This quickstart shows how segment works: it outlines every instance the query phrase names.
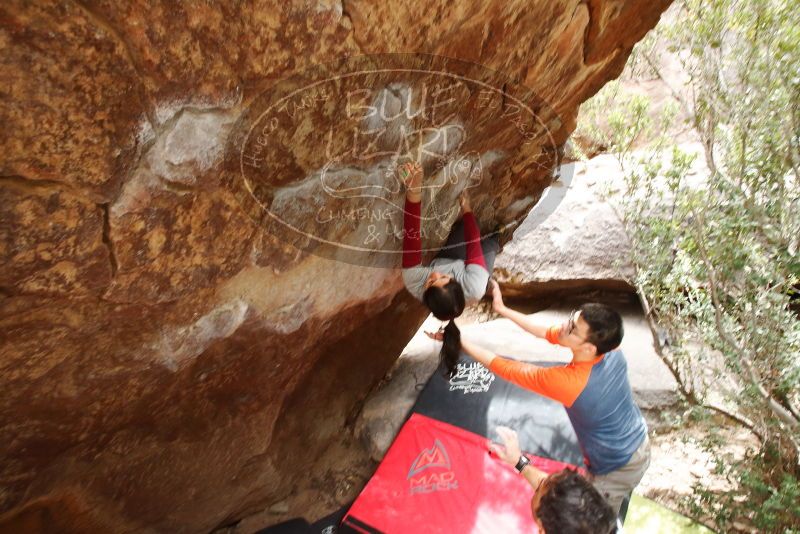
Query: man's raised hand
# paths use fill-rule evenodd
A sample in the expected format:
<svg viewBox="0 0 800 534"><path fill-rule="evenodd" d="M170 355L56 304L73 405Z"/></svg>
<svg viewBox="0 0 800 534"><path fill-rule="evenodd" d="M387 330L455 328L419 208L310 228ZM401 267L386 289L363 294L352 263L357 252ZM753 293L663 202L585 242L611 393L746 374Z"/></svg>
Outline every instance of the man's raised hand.
<svg viewBox="0 0 800 534"><path fill-rule="evenodd" d="M505 306L502 297L501 291L497 282L493 279L490 280L492 294L493 306L493 310L497 313L501 313L505 310Z"/></svg>
<svg viewBox="0 0 800 534"><path fill-rule="evenodd" d="M510 465L515 466L519 460L521 455L517 434L514 430L503 426L497 426L496 431L503 441L503 445L491 442L488 445L490 451L496 455L502 460Z"/></svg>
<svg viewBox="0 0 800 534"><path fill-rule="evenodd" d="M444 333L440 330L436 332L433 332L425 331L425 334L431 339L437 341L443 341L444 337Z"/></svg>

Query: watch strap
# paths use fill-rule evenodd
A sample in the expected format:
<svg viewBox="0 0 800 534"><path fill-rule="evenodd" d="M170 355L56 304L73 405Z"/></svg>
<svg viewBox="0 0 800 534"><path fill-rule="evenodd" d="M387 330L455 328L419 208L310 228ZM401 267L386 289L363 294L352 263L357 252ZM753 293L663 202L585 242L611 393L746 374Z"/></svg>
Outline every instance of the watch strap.
<svg viewBox="0 0 800 534"><path fill-rule="evenodd" d="M515 467L516 470L521 473L525 466L529 464L530 460L523 454L522 454Z"/></svg>

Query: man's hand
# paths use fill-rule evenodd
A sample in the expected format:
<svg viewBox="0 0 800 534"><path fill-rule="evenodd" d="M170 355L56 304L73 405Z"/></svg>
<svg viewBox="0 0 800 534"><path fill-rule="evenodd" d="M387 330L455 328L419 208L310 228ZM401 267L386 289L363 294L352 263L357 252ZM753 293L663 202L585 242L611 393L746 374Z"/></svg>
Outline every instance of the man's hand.
<svg viewBox="0 0 800 534"><path fill-rule="evenodd" d="M417 162L409 162L399 167L400 176L407 189L407 197L411 200L417 202L421 197L421 190L423 178L423 173L421 165Z"/></svg>
<svg viewBox="0 0 800 534"><path fill-rule="evenodd" d="M467 191L463 191L459 196L459 200L461 212L462 217L464 214L472 211L470 203L469 195Z"/></svg>
<svg viewBox="0 0 800 534"><path fill-rule="evenodd" d="M522 313L509 308L504 304L499 286L495 280L491 280L491 286L493 305L493 310L506 318L510 319L520 327L539 338L546 338L547 334L547 328L536 323L536 321Z"/></svg>
<svg viewBox="0 0 800 534"><path fill-rule="evenodd" d="M501 291L497 282L493 279L491 279L490 282L492 290L493 310L497 313L502 314L506 309L505 305L503 301Z"/></svg>
<svg viewBox="0 0 800 534"><path fill-rule="evenodd" d="M443 341L444 337L444 335L443 331L439 330L440 331L434 332L425 331L425 333L429 338L434 340L437 341Z"/></svg>
<svg viewBox="0 0 800 534"><path fill-rule="evenodd" d="M497 433L503 441L503 446L492 442L489 445L489 450L496 455L502 460L512 466L516 466L521 456L521 451L519 445L517 433L508 427L500 426L496 428Z"/></svg>
<svg viewBox="0 0 800 534"><path fill-rule="evenodd" d="M509 428L501 426L496 429L505 444L501 445L493 443L489 443L489 451L497 455L503 461L515 468L522 455L519 445L516 432ZM528 482L536 493L543 482L548 476L547 473L528 463L526 468L522 469L521 474Z"/></svg>

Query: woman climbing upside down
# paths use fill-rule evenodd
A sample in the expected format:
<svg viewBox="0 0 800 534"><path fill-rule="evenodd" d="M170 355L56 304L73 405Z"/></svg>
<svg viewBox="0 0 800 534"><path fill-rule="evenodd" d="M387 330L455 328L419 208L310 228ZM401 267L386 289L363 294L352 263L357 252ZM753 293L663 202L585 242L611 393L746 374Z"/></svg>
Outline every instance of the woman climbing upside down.
<svg viewBox="0 0 800 534"><path fill-rule="evenodd" d="M462 217L452 228L445 246L427 267L422 264L421 241L421 193L423 174L421 166L417 163L409 163L400 168L407 189L404 214L403 257L402 262L404 283L410 293L425 304L435 317L447 323L443 331L444 338L440 357L448 374L453 376L460 352L460 332L454 321L463 311L466 304L480 300L485 293L496 255L500 248L498 238L494 236L481 240L480 232L466 193L462 193L460 200Z"/></svg>

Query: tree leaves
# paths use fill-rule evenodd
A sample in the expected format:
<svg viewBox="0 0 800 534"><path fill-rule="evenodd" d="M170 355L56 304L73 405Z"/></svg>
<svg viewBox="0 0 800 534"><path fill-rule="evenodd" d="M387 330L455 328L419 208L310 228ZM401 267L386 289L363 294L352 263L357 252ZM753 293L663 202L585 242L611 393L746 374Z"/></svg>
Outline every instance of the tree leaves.
<svg viewBox="0 0 800 534"><path fill-rule="evenodd" d="M654 42L661 38L682 63L689 84L688 97L681 101L705 150L709 174L704 181L691 176L695 158L655 131L669 124L669 117L652 118L647 100L642 97L620 99L618 86L600 92L582 120L604 117L604 122L578 126L599 144L615 151L627 176L622 215L630 236L637 273L635 283L670 343L667 359L683 388L701 403L709 394L728 394L728 403L763 439L761 450L741 465L725 466L738 484L738 491L712 497L700 487L696 495L697 512L712 513L721 531L748 524L768 533L798 526L800 485L800 413L800 321L793 303L800 284L800 105L800 18L796 4L785 0L679 0L673 23L659 26L631 55L638 64L657 65ZM717 355L706 360L720 380L705 384L688 348L698 338ZM642 140L647 140L647 150L633 151ZM727 379L737 385L733 388L721 387Z"/></svg>

